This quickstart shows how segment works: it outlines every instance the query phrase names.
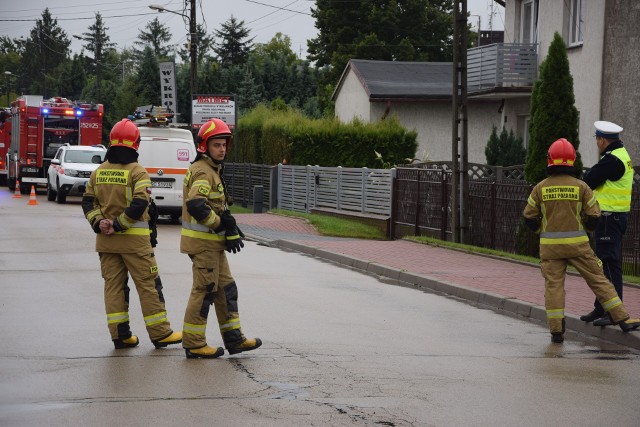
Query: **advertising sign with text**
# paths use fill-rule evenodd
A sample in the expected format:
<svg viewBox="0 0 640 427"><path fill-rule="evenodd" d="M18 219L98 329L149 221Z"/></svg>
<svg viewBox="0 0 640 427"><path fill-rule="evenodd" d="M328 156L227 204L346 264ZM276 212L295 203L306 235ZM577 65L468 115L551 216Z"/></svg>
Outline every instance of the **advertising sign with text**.
<svg viewBox="0 0 640 427"><path fill-rule="evenodd" d="M208 120L212 118L217 118L224 121L232 130L236 124L236 108L235 95L195 95L192 101L192 126L197 129Z"/></svg>
<svg viewBox="0 0 640 427"><path fill-rule="evenodd" d="M175 67L175 63L171 62L160 62L159 65L161 84L161 102L162 106L168 108L166 110L177 114L177 97L176 90Z"/></svg>

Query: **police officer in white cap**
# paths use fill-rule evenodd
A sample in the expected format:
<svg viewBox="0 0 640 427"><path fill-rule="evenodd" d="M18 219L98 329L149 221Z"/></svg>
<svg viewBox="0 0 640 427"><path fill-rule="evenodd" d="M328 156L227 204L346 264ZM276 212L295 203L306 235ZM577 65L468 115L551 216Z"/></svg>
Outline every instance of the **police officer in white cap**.
<svg viewBox="0 0 640 427"><path fill-rule="evenodd" d="M588 184L590 188L596 190L596 194L602 213L594 233L596 246L596 255L601 259L605 276L612 282L621 300L623 295L622 256L622 240L627 227L627 216L631 206L631 197L634 172L630 156L624 147L619 135L624 129L618 125L607 121L596 121L594 125L596 129L595 136L601 158L584 177L584 181ZM612 324L611 320L604 310L601 304L596 300L594 304L594 311L580 317L581 321L592 322L596 326L606 326Z"/></svg>

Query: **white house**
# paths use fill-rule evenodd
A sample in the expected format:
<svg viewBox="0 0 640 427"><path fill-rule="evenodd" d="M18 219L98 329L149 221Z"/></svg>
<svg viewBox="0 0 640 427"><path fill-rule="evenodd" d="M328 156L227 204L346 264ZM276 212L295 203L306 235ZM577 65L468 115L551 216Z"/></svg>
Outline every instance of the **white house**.
<svg viewBox="0 0 640 427"><path fill-rule="evenodd" d="M406 128L418 131L418 147L415 157L422 160L426 159L440 161L451 160L452 120L452 104L451 93L453 69L450 62L443 63L355 60L350 60L345 69L333 94L336 115L341 120L347 122L357 118L366 122L378 120L394 114ZM484 148L491 132L492 125L499 126L501 118L500 110L501 100L469 101L468 112L469 162L485 163Z"/></svg>
<svg viewBox="0 0 640 427"><path fill-rule="evenodd" d="M598 154L594 138L593 123L598 120L607 120L617 123L625 129L621 136L636 165L640 165L640 86L637 79L640 74L640 38L637 27L640 20L640 2L625 0L506 0L505 5L505 43L536 43L538 65L546 56L555 31L562 36L567 46L567 52L574 83L575 105L579 112L579 149L586 167L598 162ZM507 120L507 127L511 127L526 138L529 115L521 102L506 100L503 112Z"/></svg>
<svg viewBox="0 0 640 427"><path fill-rule="evenodd" d="M504 42L468 50L468 142L470 162L485 163L484 149L493 125L513 130L527 145L531 91L540 64L546 56L555 32L559 32L566 42L579 118L580 151L585 165L590 166L599 160L593 136L593 122L600 120L614 121L624 128L622 138L636 165L640 165L640 85L637 80L640 75L640 36L636 27L640 19L640 0L495 0L505 7ZM452 109L451 95L452 63L421 63L351 60L345 69L333 95L337 117L345 122L357 117L366 121L373 121L394 113L406 127L417 131L419 147L415 157L428 156L430 160L451 160Z"/></svg>

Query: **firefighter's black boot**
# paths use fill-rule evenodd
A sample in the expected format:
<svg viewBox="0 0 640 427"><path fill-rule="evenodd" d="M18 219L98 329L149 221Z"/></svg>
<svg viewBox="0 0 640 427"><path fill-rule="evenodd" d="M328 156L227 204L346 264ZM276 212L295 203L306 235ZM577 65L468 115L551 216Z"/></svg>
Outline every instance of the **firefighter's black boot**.
<svg viewBox="0 0 640 427"><path fill-rule="evenodd" d="M613 325L613 321L611 319L610 315L607 313L600 318L593 321L593 325L596 326L601 326L601 327Z"/></svg>
<svg viewBox="0 0 640 427"><path fill-rule="evenodd" d="M563 333L559 332L552 332L551 335L551 341L554 343L561 343L564 341L564 337Z"/></svg>
<svg viewBox="0 0 640 427"><path fill-rule="evenodd" d="M220 347L213 348L205 345L206 346L196 349L185 349L186 357L189 359L207 358L208 359L216 358L222 356L224 353L224 348Z"/></svg>
<svg viewBox="0 0 640 427"><path fill-rule="evenodd" d="M245 339L242 343L231 346L226 346L227 350L231 355L241 353L241 352L253 350L259 348L262 344L261 338L254 338L252 339Z"/></svg>
<svg viewBox="0 0 640 427"><path fill-rule="evenodd" d="M154 345L157 349L160 348L167 347L168 345L177 344L182 342L182 332L172 332L170 335L160 340L158 340L152 341Z"/></svg>
<svg viewBox="0 0 640 427"><path fill-rule="evenodd" d="M604 315L604 311L602 309L594 308L590 313L580 316L580 320L583 321L588 322L592 322L600 318Z"/></svg>
<svg viewBox="0 0 640 427"><path fill-rule="evenodd" d="M619 322L618 324L620 328L621 328L623 332L629 332L634 330L640 327L640 319L634 318L632 319L628 319L624 321Z"/></svg>
<svg viewBox="0 0 640 427"><path fill-rule="evenodd" d="M113 340L114 345L116 349L120 349L136 347L139 343L138 337L134 335L133 335L128 338L124 339L117 339Z"/></svg>

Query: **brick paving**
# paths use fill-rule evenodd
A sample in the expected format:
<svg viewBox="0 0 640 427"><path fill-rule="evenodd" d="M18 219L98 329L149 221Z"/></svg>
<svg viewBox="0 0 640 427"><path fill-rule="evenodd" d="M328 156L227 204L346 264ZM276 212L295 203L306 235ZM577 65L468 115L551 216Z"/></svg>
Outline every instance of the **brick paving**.
<svg viewBox="0 0 640 427"><path fill-rule="evenodd" d="M383 241L320 236L313 226L303 219L270 214L240 214L235 217L248 238L260 241L275 243L282 241L291 242L345 256L349 258L366 261L424 277L434 281L476 290L483 293L492 294L539 306L544 310L544 280L538 266L499 259L405 240ZM568 274L565 282L566 300L565 312L569 315L579 316L592 310L594 295L581 277ZM624 288L624 303L632 317L640 317L640 287L633 285ZM581 323L577 330L608 339L612 337L609 332L605 336L603 329ZM640 332L637 339L623 341L627 346L640 346Z"/></svg>

